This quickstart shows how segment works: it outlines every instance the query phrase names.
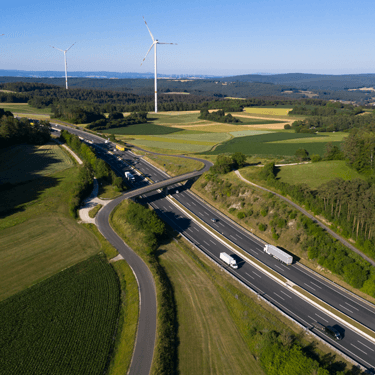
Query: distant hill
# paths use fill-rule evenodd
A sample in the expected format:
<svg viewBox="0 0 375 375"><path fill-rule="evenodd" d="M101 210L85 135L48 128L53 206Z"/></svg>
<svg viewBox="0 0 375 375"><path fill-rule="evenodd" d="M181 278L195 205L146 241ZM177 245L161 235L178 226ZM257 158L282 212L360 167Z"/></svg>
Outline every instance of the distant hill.
<svg viewBox="0 0 375 375"><path fill-rule="evenodd" d="M69 71L68 73L68 77L90 78L100 78L115 79L113 78L121 79L128 78L132 79L145 78L153 78L155 73L137 73L127 72L123 73L119 72L97 71L93 72L87 71ZM7 77L18 77L41 78L58 78L65 77L65 71L35 71L13 70L4 70L0 69L0 76ZM172 75L158 74L159 77L177 78L186 77L186 75ZM213 77L206 75L199 75L195 78L208 78Z"/></svg>
<svg viewBox="0 0 375 375"><path fill-rule="evenodd" d="M277 84L282 85L286 85L306 90L330 90L334 91L352 89L356 89L364 87L375 87L375 74L334 75L311 74L297 73L289 73L287 74L265 75L257 75L253 74L247 75L232 76L220 78L220 81L231 82L256 82Z"/></svg>

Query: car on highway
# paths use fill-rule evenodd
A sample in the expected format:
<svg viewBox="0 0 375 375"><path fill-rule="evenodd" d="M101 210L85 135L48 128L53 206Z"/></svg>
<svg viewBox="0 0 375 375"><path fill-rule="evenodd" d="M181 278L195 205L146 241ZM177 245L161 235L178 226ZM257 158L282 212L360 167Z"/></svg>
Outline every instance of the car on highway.
<svg viewBox="0 0 375 375"><path fill-rule="evenodd" d="M211 218L211 221L215 223L218 222L218 219L215 218Z"/></svg>

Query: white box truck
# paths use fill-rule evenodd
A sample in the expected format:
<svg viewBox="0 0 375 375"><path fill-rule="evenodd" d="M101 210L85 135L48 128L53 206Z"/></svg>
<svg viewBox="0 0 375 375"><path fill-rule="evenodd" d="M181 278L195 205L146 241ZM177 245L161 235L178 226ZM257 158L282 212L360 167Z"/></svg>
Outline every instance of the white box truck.
<svg viewBox="0 0 375 375"><path fill-rule="evenodd" d="M220 253L220 259L230 266L231 267L235 269L239 268L238 267L238 266L235 259L226 253L224 252L222 253Z"/></svg>
<svg viewBox="0 0 375 375"><path fill-rule="evenodd" d="M132 182L135 181L135 177L129 172L127 172L129 171L125 172L125 178L126 178L130 181Z"/></svg>
<svg viewBox="0 0 375 375"><path fill-rule="evenodd" d="M273 257L286 264L287 265L291 265L293 261L293 257L285 252L274 246L269 244L266 244L264 248L264 252Z"/></svg>

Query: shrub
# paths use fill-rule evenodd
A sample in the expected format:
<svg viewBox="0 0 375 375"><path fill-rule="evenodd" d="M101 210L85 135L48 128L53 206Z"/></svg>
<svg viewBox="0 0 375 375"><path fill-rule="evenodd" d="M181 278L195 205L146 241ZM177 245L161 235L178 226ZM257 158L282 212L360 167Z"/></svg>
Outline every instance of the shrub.
<svg viewBox="0 0 375 375"><path fill-rule="evenodd" d="M315 154L311 156L311 160L313 163L318 162L322 160L321 156L317 154Z"/></svg>
<svg viewBox="0 0 375 375"><path fill-rule="evenodd" d="M237 216L238 219L244 219L246 217L246 213L241 211L241 212L238 213Z"/></svg>
<svg viewBox="0 0 375 375"><path fill-rule="evenodd" d="M259 223L258 229L261 231L265 231L267 229L267 225L266 225L262 223L260 225Z"/></svg>

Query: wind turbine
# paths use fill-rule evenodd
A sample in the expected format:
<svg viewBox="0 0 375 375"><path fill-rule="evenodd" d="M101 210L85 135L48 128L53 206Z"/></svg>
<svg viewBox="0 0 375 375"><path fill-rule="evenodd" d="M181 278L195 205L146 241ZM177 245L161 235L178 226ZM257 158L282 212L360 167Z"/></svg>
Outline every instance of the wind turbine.
<svg viewBox="0 0 375 375"><path fill-rule="evenodd" d="M68 49L64 50L62 50L53 46L51 46L51 47L60 51L64 53L65 69L65 77L66 85L66 89L68 89L67 71L67 64L66 53L69 49L73 47L76 42L72 44Z"/></svg>
<svg viewBox="0 0 375 375"><path fill-rule="evenodd" d="M152 47L154 47L154 81L155 99L155 113L157 113L157 44L163 44L178 45L175 43L162 43L155 39L154 38L148 26L146 21L143 16L143 18L146 26L148 30L153 41L153 42L151 46L146 54L145 58L143 60L144 62ZM143 61L141 64L142 65Z"/></svg>

